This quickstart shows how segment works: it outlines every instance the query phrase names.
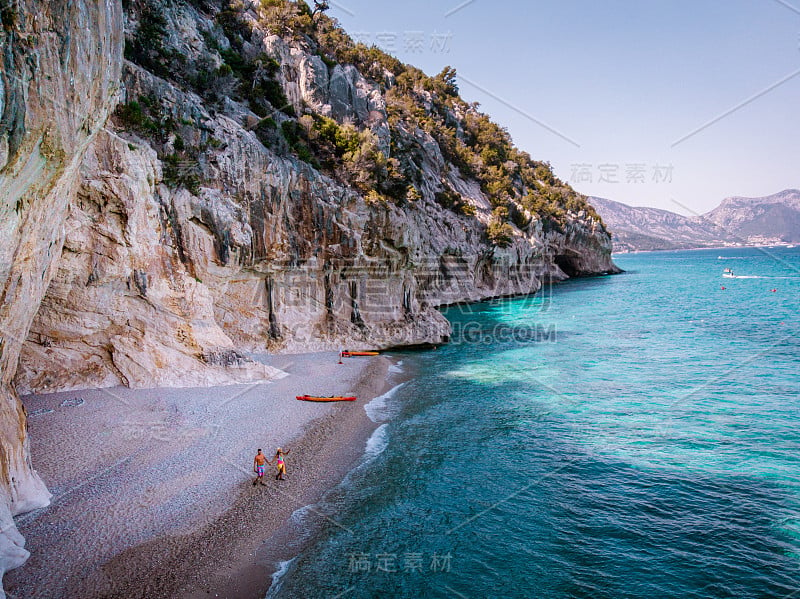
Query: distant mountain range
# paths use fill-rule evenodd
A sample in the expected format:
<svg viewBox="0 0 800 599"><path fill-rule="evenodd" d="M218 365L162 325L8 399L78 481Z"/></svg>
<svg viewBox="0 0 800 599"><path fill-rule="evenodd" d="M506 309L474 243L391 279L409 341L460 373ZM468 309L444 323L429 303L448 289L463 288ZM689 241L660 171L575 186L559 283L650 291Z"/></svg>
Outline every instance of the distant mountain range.
<svg viewBox="0 0 800 599"><path fill-rule="evenodd" d="M715 209L701 216L688 217L665 210L642 207L634 207L607 199L591 197L590 202L601 216L612 234L615 252L688 249L711 247L792 244L800 244L800 190L790 189L770 196L758 198L736 197L727 198Z"/></svg>

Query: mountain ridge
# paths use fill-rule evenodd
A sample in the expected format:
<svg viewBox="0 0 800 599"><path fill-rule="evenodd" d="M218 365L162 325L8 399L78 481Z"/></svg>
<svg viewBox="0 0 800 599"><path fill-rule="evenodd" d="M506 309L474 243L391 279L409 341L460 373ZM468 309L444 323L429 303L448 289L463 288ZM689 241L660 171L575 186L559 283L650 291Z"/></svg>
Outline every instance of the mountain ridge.
<svg viewBox="0 0 800 599"><path fill-rule="evenodd" d="M599 197L589 197L590 201L601 215L612 233L614 247L616 252L691 249L786 244L800 243L800 189L787 189L777 193L762 197L749 197L737 196L726 198L714 209L702 215L688 217L663 209L644 207L636 207Z"/></svg>

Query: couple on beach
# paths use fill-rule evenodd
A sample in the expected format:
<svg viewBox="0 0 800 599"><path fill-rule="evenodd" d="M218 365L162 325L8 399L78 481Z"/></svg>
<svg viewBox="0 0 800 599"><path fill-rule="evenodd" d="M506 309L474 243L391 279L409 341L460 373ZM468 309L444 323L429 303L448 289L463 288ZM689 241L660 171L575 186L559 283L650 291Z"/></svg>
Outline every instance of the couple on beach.
<svg viewBox="0 0 800 599"><path fill-rule="evenodd" d="M255 487L259 482L264 486L263 477L265 469L267 464L272 465L273 461L277 461L277 472L275 478L277 480L284 480L283 476L286 472L285 462L283 456L289 454L290 450L283 451L279 446L276 451L275 455L272 460L267 460L260 447L254 459L254 471L258 477L252 482Z"/></svg>

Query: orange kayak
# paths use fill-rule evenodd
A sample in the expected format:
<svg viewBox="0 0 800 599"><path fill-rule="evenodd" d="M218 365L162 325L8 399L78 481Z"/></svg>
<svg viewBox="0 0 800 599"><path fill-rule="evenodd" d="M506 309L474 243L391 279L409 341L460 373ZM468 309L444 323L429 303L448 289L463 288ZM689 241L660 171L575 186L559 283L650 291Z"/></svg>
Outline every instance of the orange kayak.
<svg viewBox="0 0 800 599"><path fill-rule="evenodd" d="M342 358L343 357L369 356L376 356L380 353L376 351L350 351L346 350L341 353Z"/></svg>
<svg viewBox="0 0 800 599"><path fill-rule="evenodd" d="M298 400L304 401L321 402L352 401L356 400L356 396L333 396L325 397L305 395L300 396L296 396L297 401Z"/></svg>

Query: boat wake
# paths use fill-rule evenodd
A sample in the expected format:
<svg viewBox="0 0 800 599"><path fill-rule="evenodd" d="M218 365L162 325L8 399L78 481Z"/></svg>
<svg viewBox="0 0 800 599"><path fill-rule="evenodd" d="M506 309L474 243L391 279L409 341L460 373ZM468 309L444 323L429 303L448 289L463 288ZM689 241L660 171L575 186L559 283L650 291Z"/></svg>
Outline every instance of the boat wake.
<svg viewBox="0 0 800 599"><path fill-rule="evenodd" d="M726 278L739 279L768 279L789 280L793 280L800 279L800 276L771 276L749 275L723 275L725 279Z"/></svg>

